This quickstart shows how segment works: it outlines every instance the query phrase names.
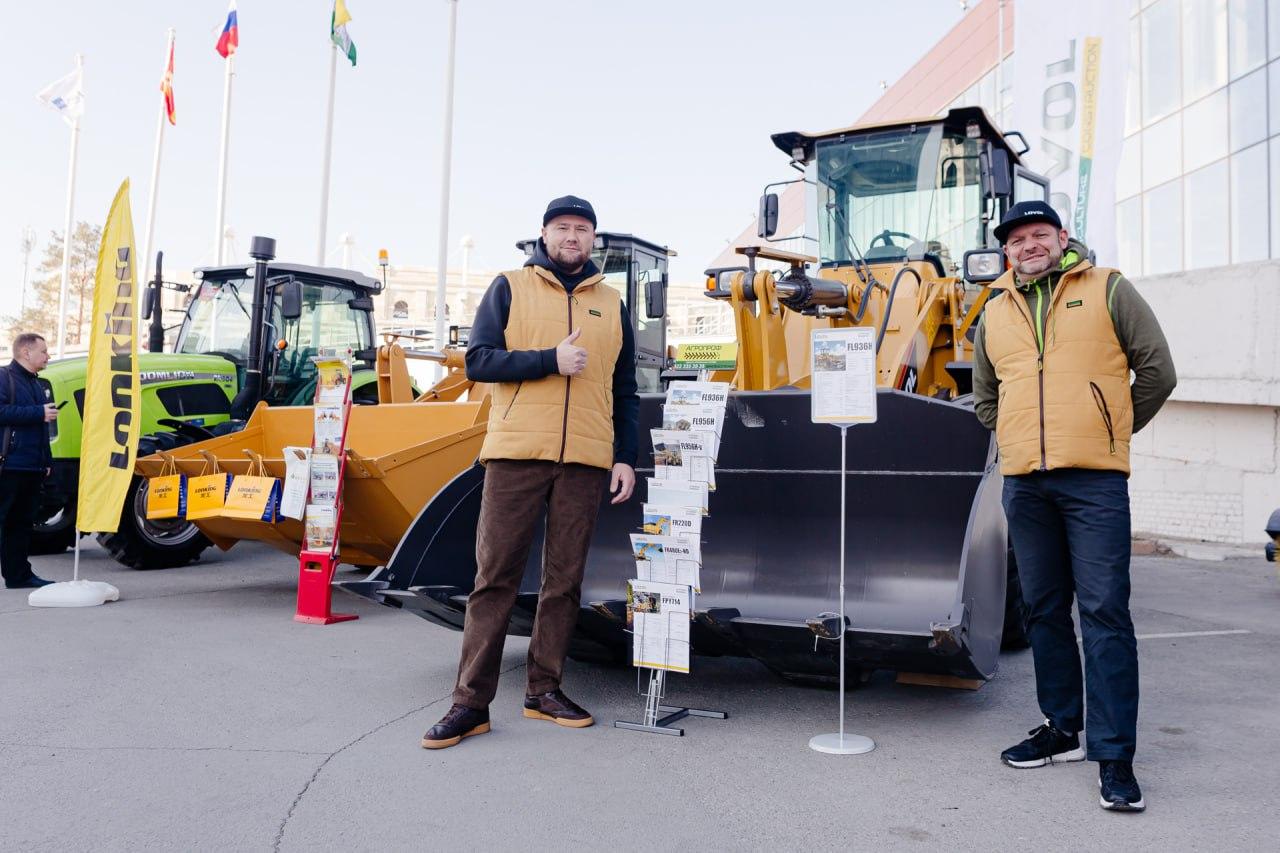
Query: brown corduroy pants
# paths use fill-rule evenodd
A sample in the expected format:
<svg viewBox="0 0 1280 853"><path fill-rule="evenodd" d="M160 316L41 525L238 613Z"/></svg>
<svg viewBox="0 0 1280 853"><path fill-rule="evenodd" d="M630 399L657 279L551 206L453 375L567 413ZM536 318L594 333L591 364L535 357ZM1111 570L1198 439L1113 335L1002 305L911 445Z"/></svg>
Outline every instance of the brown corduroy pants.
<svg viewBox="0 0 1280 853"><path fill-rule="evenodd" d="M487 708L495 696L506 632L542 509L546 509L546 526L539 600L528 654L527 693L532 696L559 688L564 660L577 619L587 553L610 472L590 466L529 460L490 460L487 464L477 536L477 573L474 590L468 599L458 677L452 701L477 709Z"/></svg>

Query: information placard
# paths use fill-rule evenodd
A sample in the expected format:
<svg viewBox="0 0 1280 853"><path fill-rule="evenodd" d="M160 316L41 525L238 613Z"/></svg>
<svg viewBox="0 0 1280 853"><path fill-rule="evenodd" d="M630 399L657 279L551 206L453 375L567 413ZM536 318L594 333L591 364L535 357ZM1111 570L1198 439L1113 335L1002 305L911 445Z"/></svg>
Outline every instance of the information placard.
<svg viewBox="0 0 1280 853"><path fill-rule="evenodd" d="M812 332L812 358L811 362L812 392L811 419L814 423L837 424L873 423L877 418L876 389L875 329L867 327L816 330Z"/></svg>

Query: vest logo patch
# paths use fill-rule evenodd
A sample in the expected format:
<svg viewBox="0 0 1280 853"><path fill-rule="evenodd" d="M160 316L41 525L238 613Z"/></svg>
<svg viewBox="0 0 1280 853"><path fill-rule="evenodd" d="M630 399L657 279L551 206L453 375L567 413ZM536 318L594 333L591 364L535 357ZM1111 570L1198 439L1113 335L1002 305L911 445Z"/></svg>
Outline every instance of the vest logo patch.
<svg viewBox="0 0 1280 853"><path fill-rule="evenodd" d="M1067 308L1081 307L1083 303L1083 300L1074 300L1067 303Z"/></svg>
<svg viewBox="0 0 1280 853"><path fill-rule="evenodd" d="M593 316L602 317L602 313L595 309L588 309L588 313Z"/></svg>

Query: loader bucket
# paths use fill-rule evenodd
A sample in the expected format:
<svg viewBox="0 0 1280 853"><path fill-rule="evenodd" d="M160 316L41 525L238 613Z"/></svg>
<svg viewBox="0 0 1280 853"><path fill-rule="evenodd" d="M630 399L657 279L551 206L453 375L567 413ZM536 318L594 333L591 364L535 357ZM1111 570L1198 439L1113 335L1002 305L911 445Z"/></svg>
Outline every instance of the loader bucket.
<svg viewBox="0 0 1280 853"><path fill-rule="evenodd" d="M852 666L987 679L995 670L1004 618L1006 531L990 433L979 425L970 406L882 388L878 393L878 422L848 430L847 577L847 662ZM818 636L809 623L838 609L840 431L811 421L808 391L785 390L768 392L734 392L730 397L708 517L704 520L702 586L690 639L696 654L753 656L784 676L813 680L835 680L838 644ZM346 589L454 629L461 626L475 571L474 546L484 470L477 466L459 474L419 513L387 567ZM630 642L622 612L626 581L635 575L627 534L639 530L647 470L641 468L636 496L621 506L603 505L590 554L573 654L625 659ZM527 633L536 605L541 547L535 542L512 619L512 633ZM662 396L641 395L641 436L660 422Z"/></svg>
<svg viewBox="0 0 1280 853"><path fill-rule="evenodd" d="M353 407L347 433L348 458L344 478L344 506L340 534L340 560L354 565L373 566L385 564L424 504L458 473L473 465L484 437L489 403L482 401L387 404ZM284 476L283 447L310 445L313 428L313 408L259 406L241 431L168 451L179 471L190 476L209 470L209 459L215 459L220 470L245 474L254 456L260 457L268 474L278 477ZM302 522L287 518L273 523L212 517L192 522L224 551L241 539L258 540L291 554L298 554L303 538ZM161 454L139 458L135 471L144 476L159 475L164 460Z"/></svg>

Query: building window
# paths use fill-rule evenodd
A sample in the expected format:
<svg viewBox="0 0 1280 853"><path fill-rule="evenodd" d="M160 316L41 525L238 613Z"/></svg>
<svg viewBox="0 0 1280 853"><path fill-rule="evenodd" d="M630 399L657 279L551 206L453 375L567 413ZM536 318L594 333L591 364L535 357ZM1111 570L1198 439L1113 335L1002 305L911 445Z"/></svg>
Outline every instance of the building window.
<svg viewBox="0 0 1280 853"><path fill-rule="evenodd" d="M1228 69L1227 0L1184 0L1182 19L1183 52L1182 69L1184 103L1189 103L1227 84Z"/></svg>
<svg viewBox="0 0 1280 853"><path fill-rule="evenodd" d="M1148 189L1167 182L1181 174L1181 114L1176 114L1147 128L1142 135L1142 163L1143 187Z"/></svg>
<svg viewBox="0 0 1280 853"><path fill-rule="evenodd" d="M1176 48L1179 43L1179 0L1159 0L1142 12L1141 62L1143 79L1142 94L1144 122L1150 122L1166 116L1178 108L1181 102L1180 83L1179 52Z"/></svg>
<svg viewBox="0 0 1280 853"><path fill-rule="evenodd" d="M1224 265L1229 262L1229 249L1230 245L1228 197L1228 163L1224 158L1209 166L1187 175L1185 180L1184 207L1186 269L1192 269Z"/></svg>
<svg viewBox="0 0 1280 853"><path fill-rule="evenodd" d="M1116 206L1118 265L1128 275L1134 277L1143 275L1141 229L1142 197L1134 197Z"/></svg>
<svg viewBox="0 0 1280 853"><path fill-rule="evenodd" d="M398 300L394 303L392 317L394 319L407 319L409 316L409 312L408 303L404 300Z"/></svg>
<svg viewBox="0 0 1280 853"><path fill-rule="evenodd" d="M1268 187L1267 145L1259 144L1233 155L1231 161L1231 258L1233 263L1261 260L1268 257L1269 231L1267 195Z"/></svg>
<svg viewBox="0 0 1280 853"><path fill-rule="evenodd" d="M1229 6L1230 64L1230 75L1233 80L1259 67L1265 62L1267 51L1266 0L1230 0Z"/></svg>
<svg viewBox="0 0 1280 853"><path fill-rule="evenodd" d="M1228 105L1227 90L1224 88L1186 108L1183 114L1183 166L1186 171L1193 171L1226 156L1228 152Z"/></svg>
<svg viewBox="0 0 1280 853"><path fill-rule="evenodd" d="M1259 70L1232 83L1230 90L1230 139L1232 151L1238 151L1262 141L1267 136L1267 87L1266 70Z"/></svg>
<svg viewBox="0 0 1280 853"><path fill-rule="evenodd" d="M1151 275L1180 271L1183 267L1181 250L1183 237L1181 180L1177 179L1150 191L1144 196L1143 217L1143 252L1145 273Z"/></svg>

